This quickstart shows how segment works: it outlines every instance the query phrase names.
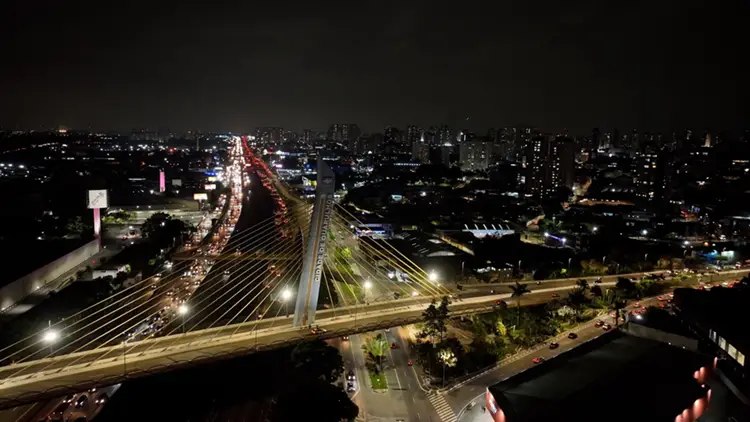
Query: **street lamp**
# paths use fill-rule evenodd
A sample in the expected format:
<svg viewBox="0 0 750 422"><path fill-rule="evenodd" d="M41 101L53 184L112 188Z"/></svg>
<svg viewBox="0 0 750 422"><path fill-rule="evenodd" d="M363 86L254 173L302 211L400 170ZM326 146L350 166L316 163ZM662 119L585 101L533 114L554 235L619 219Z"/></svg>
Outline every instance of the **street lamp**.
<svg viewBox="0 0 750 422"><path fill-rule="evenodd" d="M178 313L182 318L182 324L181 322L183 334L185 333L185 317L188 313L189 312L189 308L186 304L182 303L178 308Z"/></svg>
<svg viewBox="0 0 750 422"><path fill-rule="evenodd" d="M544 236L545 238L550 236L551 235L547 232L544 232Z"/></svg>
<svg viewBox="0 0 750 422"><path fill-rule="evenodd" d="M281 298L284 303L285 308L285 312L288 318L289 315L288 310L288 303L292 297L292 291L288 289L284 289L281 293Z"/></svg>
<svg viewBox="0 0 750 422"><path fill-rule="evenodd" d="M598 228L597 226L593 226L592 230L593 232L597 232Z"/></svg>
<svg viewBox="0 0 750 422"><path fill-rule="evenodd" d="M413 297L415 297L419 295L420 294L416 291L413 291L412 294Z"/></svg>
<svg viewBox="0 0 750 422"><path fill-rule="evenodd" d="M647 229L643 229L641 232L642 237L643 236L647 236L648 232L648 230Z"/></svg>
<svg viewBox="0 0 750 422"><path fill-rule="evenodd" d="M567 240L566 238L562 238L561 241L562 245L564 246L566 244Z"/></svg>
<svg viewBox="0 0 750 422"><path fill-rule="evenodd" d="M433 283L437 281L438 277L436 273L433 271L431 271L428 276L429 281L433 282Z"/></svg>

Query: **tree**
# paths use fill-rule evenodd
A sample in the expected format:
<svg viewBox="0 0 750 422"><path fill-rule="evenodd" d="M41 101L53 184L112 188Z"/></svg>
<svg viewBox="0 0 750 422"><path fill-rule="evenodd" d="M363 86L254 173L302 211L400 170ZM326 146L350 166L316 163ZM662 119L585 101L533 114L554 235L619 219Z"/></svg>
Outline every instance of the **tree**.
<svg viewBox="0 0 750 422"><path fill-rule="evenodd" d="M438 353L438 360L442 363L443 369L443 386L445 383L445 367L455 367L457 363L457 359L452 350L447 348L445 349L441 349Z"/></svg>
<svg viewBox="0 0 750 422"><path fill-rule="evenodd" d="M183 234L194 230L195 229L183 221L178 219L174 219L168 214L162 212L158 212L151 215L141 226L141 233L142 237L148 239L156 246L168 246L172 245L179 239L181 239Z"/></svg>
<svg viewBox="0 0 750 422"><path fill-rule="evenodd" d="M512 293L511 296L512 298L516 298L517 304L518 321L517 323L520 327L520 319L521 309L520 305L521 297L525 294L530 292L526 284L521 284L516 281L515 284L511 286Z"/></svg>
<svg viewBox="0 0 750 422"><path fill-rule="evenodd" d="M503 337L507 335L507 329L502 320L502 318L498 317L497 321L495 326L497 334Z"/></svg>
<svg viewBox="0 0 750 422"><path fill-rule="evenodd" d="M343 360L340 354L336 348L330 346L320 339L317 339L310 342L301 343L292 350L290 359L295 368L296 368L309 378L321 379L330 383L338 379L343 372L344 368Z"/></svg>
<svg viewBox="0 0 750 422"><path fill-rule="evenodd" d="M576 312L576 316L580 315L580 311L587 300L584 290L581 288L576 288L568 294L568 301L571 308Z"/></svg>
<svg viewBox="0 0 750 422"><path fill-rule="evenodd" d="M600 297L603 296L603 292L601 287L597 285L594 285L590 290L591 294L596 297Z"/></svg>
<svg viewBox="0 0 750 422"><path fill-rule="evenodd" d="M66 228L65 227L66 236L83 237L87 232L91 232L92 228L90 225L84 223L80 216L77 216L67 221Z"/></svg>
<svg viewBox="0 0 750 422"><path fill-rule="evenodd" d="M621 310L625 308L626 302L616 291L609 289L605 297L607 303L608 309L614 312L615 316L615 325L618 326L619 322L619 318Z"/></svg>
<svg viewBox="0 0 750 422"><path fill-rule="evenodd" d="M371 338L363 344L363 348L370 356L376 364L376 372L380 373L382 369L382 360L388 352L390 346L381 333L376 336Z"/></svg>
<svg viewBox="0 0 750 422"><path fill-rule="evenodd" d="M441 342L447 329L446 321L448 317L450 301L447 296L443 296L440 305L436 307L436 303L434 300L423 313L425 324L423 332L423 336L430 336L433 340L439 337Z"/></svg>
<svg viewBox="0 0 750 422"><path fill-rule="evenodd" d="M576 284L584 293L589 289L589 284L587 280L583 279L579 279Z"/></svg>

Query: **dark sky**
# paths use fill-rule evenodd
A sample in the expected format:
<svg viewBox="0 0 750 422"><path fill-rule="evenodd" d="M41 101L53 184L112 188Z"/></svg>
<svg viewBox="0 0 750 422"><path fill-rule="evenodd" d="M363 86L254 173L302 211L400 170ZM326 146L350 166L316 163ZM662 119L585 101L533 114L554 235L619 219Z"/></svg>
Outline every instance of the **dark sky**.
<svg viewBox="0 0 750 422"><path fill-rule="evenodd" d="M747 1L561 1L557 0L493 1L422 1L270 2L246 0L234 5L220 1L202 2L139 1L5 0L0 3L0 124L8 127L71 126L127 130L136 127L246 131L260 125L322 129L335 122L356 122L366 131L382 131L383 125L446 124L484 131L488 126L532 125L551 131L563 128L587 132L592 126L659 130L687 126L697 129L744 128L747 120L749 15Z"/></svg>

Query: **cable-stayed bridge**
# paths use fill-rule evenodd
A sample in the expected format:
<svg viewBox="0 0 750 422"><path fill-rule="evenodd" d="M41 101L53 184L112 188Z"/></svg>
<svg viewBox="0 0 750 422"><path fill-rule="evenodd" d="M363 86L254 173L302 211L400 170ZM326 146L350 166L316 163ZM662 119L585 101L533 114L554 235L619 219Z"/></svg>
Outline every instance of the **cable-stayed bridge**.
<svg viewBox="0 0 750 422"><path fill-rule="evenodd" d="M433 278L386 241L357 236L354 228L362 223L332 200L333 173L323 164L319 164L317 197L313 204L295 200L293 206L279 206L273 215L233 234L227 244L217 247L207 244L182 254L169 271L146 278L71 316L0 348L0 408L11 406L156 373L264 350L321 337L326 338L417 322L431 300L456 293ZM238 195L248 186L242 171L251 165L273 196L277 196L270 171L247 146L238 144L234 150L230 187ZM490 310L497 302L510 297L510 289L494 287L454 301L450 308L455 315ZM530 300L548 300L551 292L574 288L575 278L532 286ZM603 284L614 285L614 277Z"/></svg>

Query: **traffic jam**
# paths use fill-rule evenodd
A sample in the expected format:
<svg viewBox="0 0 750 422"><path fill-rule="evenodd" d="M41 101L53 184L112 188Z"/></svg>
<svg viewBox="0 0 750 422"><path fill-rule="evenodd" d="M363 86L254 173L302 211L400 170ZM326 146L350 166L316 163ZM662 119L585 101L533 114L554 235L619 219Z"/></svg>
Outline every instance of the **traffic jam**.
<svg viewBox="0 0 750 422"><path fill-rule="evenodd" d="M241 213L243 192L250 182L244 171L245 161L239 138L235 138L235 144L230 150L230 158L231 164L227 166L225 177L231 190L230 203L223 221L217 221L214 228L213 219L220 219L227 199L225 194L220 197L216 209L206 215L194 237L185 245L186 249L194 249L194 258L186 268L179 268L171 261L164 262L160 273L155 274L147 299L156 295L163 297L159 303L161 307L131 330L124 334L121 343L126 347L128 343L167 333L160 333L169 323L186 312L188 300L201 284L213 265L212 255L220 254L227 244ZM84 392L69 395L57 401L53 401L45 406L40 420L51 421L75 421L79 422L93 419L121 385L117 384L99 389L93 388ZM178 270L183 273L175 274Z"/></svg>

